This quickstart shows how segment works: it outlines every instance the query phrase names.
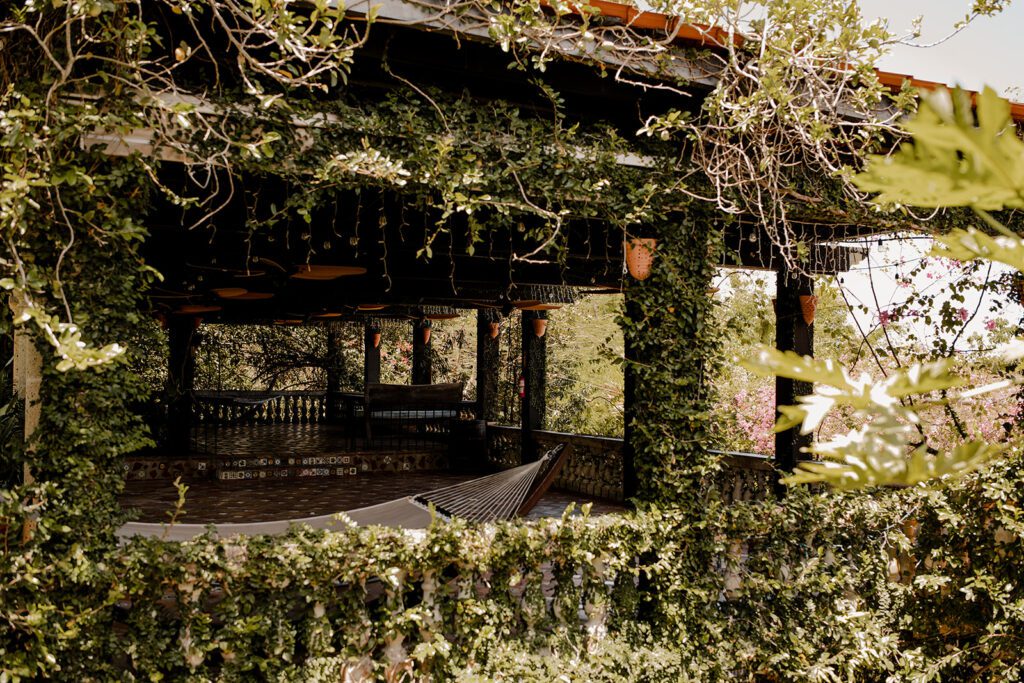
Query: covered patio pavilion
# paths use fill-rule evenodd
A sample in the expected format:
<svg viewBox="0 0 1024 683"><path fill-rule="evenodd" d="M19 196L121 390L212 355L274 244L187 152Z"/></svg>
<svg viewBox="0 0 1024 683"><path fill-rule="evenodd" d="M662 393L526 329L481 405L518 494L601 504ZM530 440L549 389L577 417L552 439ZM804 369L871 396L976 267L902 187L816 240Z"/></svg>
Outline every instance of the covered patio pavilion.
<svg viewBox="0 0 1024 683"><path fill-rule="evenodd" d="M593 513L621 510L636 493L637 476L629 442L635 377L626 367L625 439L545 431L547 328L558 323L558 308L574 301L581 292L599 296L629 291L621 234L593 221L574 224L571 252L563 263L521 262L513 256L532 247L511 234L493 241L483 253L470 253L456 223L428 261L418 252L432 218L404 204L400 195L365 191L316 210L309 223L282 225L263 235L253 235L224 210L215 222L189 231L186 212L157 211L167 222L154 225L147 257L166 277L150 294L151 305L168 333L167 439L155 453L126 459L127 486L121 501L144 522L167 521L178 499L172 482L179 477L190 487L182 521L197 524L298 519L372 505L531 461L558 443L570 443L573 452L553 488L531 515L559 515L569 502L594 504ZM328 365L326 391L245 392L226 387L219 391L195 390L197 344L208 323L231 325L327 326L328 359L338 359L339 324L362 329L362 392L338 389L342 368ZM412 348L411 372L404 391L415 392L434 384L431 325L458 316L473 316L476 324L475 400L447 397L427 406L398 397L383 408L401 418L370 434L366 388L380 384L383 326L403 328ZM727 501L771 496L777 467L794 463L802 441L793 433L781 433L776 459L760 454L724 453L722 475L713 483ZM800 314L799 296L812 292L811 274L777 278L778 347L812 352L813 331ZM519 326L520 425L496 423L499 373L501 328ZM744 267L783 259L754 246L750 224L722 231L727 243L721 265ZM835 273L849 267L860 255L854 248L816 244L810 273ZM790 402L797 390L790 381L780 380L779 401ZM261 194L288 191L260 184ZM444 419L416 419L435 412ZM312 255L309 243L323 246ZM367 224L380 228L367 235Z"/></svg>
<svg viewBox="0 0 1024 683"><path fill-rule="evenodd" d="M197 180L172 150L155 148L163 158L160 183L185 195L195 182L219 189L199 208L155 195L144 256L165 278L147 294L151 309L166 327L169 350L165 441L158 452L125 459L128 487L121 501L148 521L166 518L171 481L179 476L190 485L191 522L235 521L308 509L320 514L353 503L375 502L452 477L529 462L555 443L571 442L574 454L556 483L558 495L620 507L640 489L633 437L637 350L626 344L624 439L546 432L546 325L558 325L556 309L580 293L624 293L626 318L638 316L624 266L623 241L660 235L655 227L641 224L629 229L585 213L560 217L558 239L562 247L554 257L529 228L537 216L524 215L518 227L489 227L486 243L475 243L477 216L468 211L446 215L396 186L382 188L371 173L364 186L339 188L330 201L298 206L307 189L281 177L236 169ZM550 104L529 73L506 68L507 56L468 23L448 18L407 25L408 13L422 11L400 2L380 5L377 24L353 65L348 91L355 102L378 103L411 91L429 99L465 95L484 106L509 107L527 117L545 116ZM261 394L194 390L197 331L207 324L313 325L350 324L363 326L363 392L342 392L328 366L326 391ZM405 325L412 347L411 386L432 385L431 320L459 315L476 317L476 399L416 410L452 412L445 425L413 425L420 439L399 438L388 443L370 436L366 388L380 382L380 324ZM777 348L812 354L814 328L800 315L800 297L813 294L813 275L844 272L862 253L842 243L878 229L826 211L790 225L807 246L798 273L754 216L718 216L702 227L719 241L720 266L776 270ZM634 136L638 116L671 110L678 98L669 91L605 78L588 66L560 60L548 66L544 80L562 96L561 108L568 120L605 125ZM806 441L791 430L778 434L774 459L758 454L726 454L720 486L727 499L770 495L775 468L791 469ZM495 404L500 358L495 325L521 327L521 423L497 425ZM714 80L697 57L675 64L692 75L688 94L696 102L705 96ZM110 154L126 154L154 143L143 130L134 137L97 137ZM792 380L778 379L776 404L790 404L802 390ZM679 45L715 49L706 35L683 31L673 38ZM705 219L682 207L662 219L665 224ZM649 160L625 154L619 164L643 174ZM305 498L304 507L270 503L288 497ZM259 506L247 504L272 489L276 492Z"/></svg>

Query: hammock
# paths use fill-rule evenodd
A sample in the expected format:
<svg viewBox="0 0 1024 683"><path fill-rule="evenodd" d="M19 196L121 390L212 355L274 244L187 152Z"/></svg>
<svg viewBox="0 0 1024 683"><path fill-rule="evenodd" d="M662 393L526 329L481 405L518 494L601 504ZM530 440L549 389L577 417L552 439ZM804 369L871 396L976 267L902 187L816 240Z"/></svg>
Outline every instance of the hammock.
<svg viewBox="0 0 1024 683"><path fill-rule="evenodd" d="M138 536L162 537L167 540L181 541L190 539L212 529L216 536L279 534L287 532L293 525L300 524L317 529L335 530L346 528L349 520L363 526L388 526L410 529L424 529L436 519L447 520L456 517L473 522L490 522L504 520L528 513L548 490L567 459L569 450L565 444L558 444L537 461L494 474L419 494L345 512L343 517L333 514L294 520L213 525L148 523L132 522L124 524L116 533L123 539Z"/></svg>

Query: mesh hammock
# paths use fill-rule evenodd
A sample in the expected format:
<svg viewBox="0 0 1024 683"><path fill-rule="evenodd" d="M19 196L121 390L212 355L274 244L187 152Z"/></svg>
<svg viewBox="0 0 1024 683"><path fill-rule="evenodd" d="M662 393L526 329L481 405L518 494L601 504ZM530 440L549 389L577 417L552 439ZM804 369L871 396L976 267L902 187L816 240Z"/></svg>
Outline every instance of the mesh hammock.
<svg viewBox="0 0 1024 683"><path fill-rule="evenodd" d="M286 533L293 525L302 524L318 529L342 529L351 521L363 526L375 525L414 529L426 528L436 519L462 518L474 522L490 522L510 519L531 509L551 485L568 456L567 444L558 444L537 461L494 474L419 494L345 512L343 517L333 514L294 520L210 525L194 524L176 524L169 527L165 524L131 522L124 525L117 532L122 539L138 535L159 537L169 540L187 540L212 529L216 536L272 534Z"/></svg>

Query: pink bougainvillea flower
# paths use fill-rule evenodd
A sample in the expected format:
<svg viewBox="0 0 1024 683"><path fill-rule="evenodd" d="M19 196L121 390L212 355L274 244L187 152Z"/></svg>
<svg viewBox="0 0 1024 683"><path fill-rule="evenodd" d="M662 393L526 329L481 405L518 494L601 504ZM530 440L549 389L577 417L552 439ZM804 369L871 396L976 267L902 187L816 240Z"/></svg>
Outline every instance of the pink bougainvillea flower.
<svg viewBox="0 0 1024 683"><path fill-rule="evenodd" d="M985 322L985 326L988 331L992 331L995 330L996 326L996 320L992 319L990 319Z"/></svg>
<svg viewBox="0 0 1024 683"><path fill-rule="evenodd" d="M969 311L965 308L961 308L958 310L958 314L961 320L962 321L966 321L969 317Z"/></svg>
<svg viewBox="0 0 1024 683"><path fill-rule="evenodd" d="M891 316L889 311L883 310L879 312L879 321L880 325L884 327L888 325L891 320Z"/></svg>

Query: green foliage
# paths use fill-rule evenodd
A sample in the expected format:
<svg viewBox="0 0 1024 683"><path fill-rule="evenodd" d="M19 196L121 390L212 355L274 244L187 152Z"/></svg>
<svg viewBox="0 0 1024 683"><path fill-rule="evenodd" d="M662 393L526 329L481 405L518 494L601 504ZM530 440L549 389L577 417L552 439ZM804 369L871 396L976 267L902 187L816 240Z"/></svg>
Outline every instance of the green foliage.
<svg viewBox="0 0 1024 683"><path fill-rule="evenodd" d="M710 508L697 519L685 508L663 506L639 513L595 519L581 517L484 527L444 524L417 535L390 529L355 529L329 534L299 529L284 537L199 538L183 544L137 539L101 566L82 558L81 570L91 574L95 593L111 596L89 622L89 652L59 651L45 670L60 677L219 680L339 680L345 672L392 680L507 680L700 681L959 680L981 666L996 680L1013 680L1024 664L1022 588L1016 577L1022 557L1024 522L1016 494L1024 482L1019 454L982 475L975 474L944 490L913 489L866 495L813 495L798 491L784 503L769 502Z"/></svg>
<svg viewBox="0 0 1024 683"><path fill-rule="evenodd" d="M952 360L912 365L898 370L879 382L866 374L854 379L836 363L767 349L744 365L753 371L816 383L814 394L800 398L800 405L782 407L776 430L801 426L802 433L811 433L834 407L852 408L854 421L863 425L845 435L807 449L826 461L801 463L786 482L792 484L826 482L839 488L861 488L874 485L907 485L971 471L1001 454L1004 447L975 440L940 451L917 439L923 408L947 402L947 391L962 386L963 381L952 372ZM856 178L861 189L880 192L877 201L887 203L901 202L918 206L970 205L1000 235L994 237L974 228L958 228L937 237L932 256L963 260L988 259L1024 272L1024 241L986 214L985 210L1020 207L1024 186L1024 144L1016 136L1008 104L988 88L979 97L976 115L967 94L958 91L951 102L945 90L931 97L905 128L914 135L914 143L904 145L891 157L873 159L867 171ZM965 397L1009 387L1009 381L970 390ZM1024 343L1017 341L1009 345L1013 360L1019 360Z"/></svg>
<svg viewBox="0 0 1024 683"><path fill-rule="evenodd" d="M366 25L340 20L341 4L162 0L157 2L24 2L3 14L3 115L0 119L0 268L4 285L36 325L41 348L57 355L44 369L41 423L28 447L35 482L0 491L0 676L13 680L338 680L348 668L382 679L548 679L556 675L651 680L831 680L989 671L995 677L1019 676L1019 583L1009 580L1020 565L1019 472L983 480L941 498L919 500L920 492L836 501L799 493L785 502L722 507L704 485L719 463L706 449L709 374L717 345L707 289L717 259L713 211L691 206L689 154L658 140L625 140L606 127L567 121L558 106L543 115L410 88L380 101L339 91ZM196 167L292 181L300 188L269 221L312 220L313 210L340 190L366 187L399 190L410 204L441 216L434 237L455 213L468 218L477 244L496 228L519 230L552 250L532 255L557 258L566 218L598 219L631 234L648 229L661 241L650 280L629 283L621 324L635 391L631 437L646 511L636 515L488 527L438 526L421 536L380 529L169 543L148 539L117 545L121 456L150 444L134 407L149 391L112 344L96 350L81 340L127 340L144 325L140 297L154 278L137 256L152 193L163 192L176 204L210 209L211 194L176 194L159 183L159 159L180 158ZM729 63L766 77L762 89L735 77L709 99L713 119L730 142L739 134L749 150L799 135L803 151L823 149L807 173L829 178L850 149L814 116L819 99L794 100L799 64L874 52L883 38L877 29L858 33L853 5L794 0L771 5L771 38L804 51L806 61L750 45ZM532 1L487 13L493 38L543 68L551 41L569 41L560 22L568 7L546 14ZM932 574L913 586L885 581L891 552L914 549L897 527L913 513L920 517ZM867 62L837 72L839 83L866 85L856 103L874 109L880 91ZM113 138L151 129L153 153L113 158L101 148ZM182 18L183 41L169 46L147 12L152 6ZM765 165L785 197L804 188L763 155L749 165L761 183ZM949 585L956 599L922 606L905 599ZM227 53L205 42L204 26L223 26ZM752 135L734 117L768 111ZM952 622L957 639L915 637ZM662 55L661 43L640 35L638 53ZM990 539L1002 528L1014 542L1003 556ZM167 95L208 93L208 109ZM642 171L618 163L623 155L655 160ZM624 31L591 23L588 9L576 31ZM770 57L758 70L741 67L759 52ZM962 555L976 547L989 551L966 567ZM839 31L821 30L820 19L838 20ZM965 519L943 539L942 524ZM430 236L421 248L427 258L436 244Z"/></svg>
<svg viewBox="0 0 1024 683"><path fill-rule="evenodd" d="M976 112L968 93L958 90L951 93L942 89L926 97L916 117L904 125L913 138L913 144L905 144L893 155L886 157L870 157L867 171L856 178L855 182L865 191L879 193L876 202L926 207L970 206L984 210L1024 207L1024 143L1016 135L1010 115L1010 105L987 87L978 98Z"/></svg>
<svg viewBox="0 0 1024 683"><path fill-rule="evenodd" d="M717 459L706 452L708 418L711 407L707 379L717 358L718 340L711 316L714 304L707 291L719 257L719 240L715 232L706 230L706 217L696 205L683 217L666 217L651 228L658 241L651 277L641 281L630 281L625 292L625 308L618 320L623 332L627 372L633 376L632 421L625 426L638 457L636 463L640 498L645 501L671 501L686 497L703 498L701 479L717 469Z"/></svg>
<svg viewBox="0 0 1024 683"><path fill-rule="evenodd" d="M615 322L622 309L622 296L602 294L586 297L549 314L550 322L547 328L547 429L572 433L622 437L624 412L622 331Z"/></svg>
<svg viewBox="0 0 1024 683"><path fill-rule="evenodd" d="M977 442L963 443L946 452L938 452L922 443L912 448L908 458L908 444L915 443L922 410L946 400L932 395L963 386L963 380L953 373L951 361L914 365L892 372L882 380L863 373L855 379L832 359L822 360L764 347L755 358L741 361L745 368L765 376L780 376L816 384L814 393L800 398L797 406L781 406L776 431L800 426L801 433L808 434L816 430L830 411L846 408L852 410L850 422L862 425L829 441L816 443L806 450L825 461L799 463L793 475L783 480L789 484L824 482L841 489L856 489L879 485L909 485L949 475L959 475L977 468L1003 452L1002 446Z"/></svg>

